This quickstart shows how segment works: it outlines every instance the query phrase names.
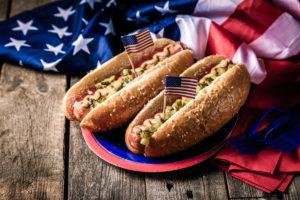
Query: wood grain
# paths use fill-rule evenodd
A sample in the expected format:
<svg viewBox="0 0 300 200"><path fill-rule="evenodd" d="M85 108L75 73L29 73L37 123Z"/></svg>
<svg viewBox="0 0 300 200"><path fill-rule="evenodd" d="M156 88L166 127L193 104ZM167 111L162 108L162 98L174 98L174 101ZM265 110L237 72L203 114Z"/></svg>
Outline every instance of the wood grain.
<svg viewBox="0 0 300 200"><path fill-rule="evenodd" d="M270 194L266 193L251 186L227 174L226 173L226 177L228 188L230 198L249 198L254 197L261 198L259 197L270 198L281 198L282 194L281 194L278 192L277 192Z"/></svg>
<svg viewBox="0 0 300 200"><path fill-rule="evenodd" d="M159 174L146 174L146 181L147 199L151 200L162 199L167 199L165 200L174 199L218 199L223 200L228 198L228 197L225 185L225 181L223 173L214 167L208 161L204 163L184 170L176 172L167 173Z"/></svg>
<svg viewBox="0 0 300 200"><path fill-rule="evenodd" d="M1 71L0 90L0 131L0 155L1 159L0 178L0 199L63 199L63 187L64 169L63 160L64 118L62 112L61 103L65 90L66 84L66 80L65 76L44 73L26 69L7 64L4 64ZM11 15L14 15L24 10L32 8L50 1L44 0L35 0L19 1L17 0L12 2L11 9Z"/></svg>
<svg viewBox="0 0 300 200"><path fill-rule="evenodd" d="M109 164L97 157L87 146L83 138L78 124L71 123L70 130L69 164L69 187L68 195L69 199L122 199L126 200L128 199L132 200L145 199L145 188L144 173L136 173L120 169ZM73 79L73 83L78 80L79 79Z"/></svg>
<svg viewBox="0 0 300 200"><path fill-rule="evenodd" d="M7 12L9 8L9 0L0 0L0 21L5 20L8 13Z"/></svg>
<svg viewBox="0 0 300 200"><path fill-rule="evenodd" d="M294 179L288 188L287 193L286 191L283 195L284 199L291 200L299 200L300 198L300 175L298 175L300 174L296 175Z"/></svg>

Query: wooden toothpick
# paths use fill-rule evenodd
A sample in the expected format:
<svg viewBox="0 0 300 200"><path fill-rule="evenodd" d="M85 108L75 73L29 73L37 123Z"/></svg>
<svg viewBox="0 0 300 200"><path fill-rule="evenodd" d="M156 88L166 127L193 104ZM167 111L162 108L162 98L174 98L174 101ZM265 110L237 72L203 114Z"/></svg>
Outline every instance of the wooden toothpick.
<svg viewBox="0 0 300 200"><path fill-rule="evenodd" d="M135 67L128 53L127 54L129 61L134 73L134 76L137 77L137 73L136 72Z"/></svg>
<svg viewBox="0 0 300 200"><path fill-rule="evenodd" d="M165 117L165 113L167 101L167 96L168 95L164 94L164 98L163 107L163 114Z"/></svg>

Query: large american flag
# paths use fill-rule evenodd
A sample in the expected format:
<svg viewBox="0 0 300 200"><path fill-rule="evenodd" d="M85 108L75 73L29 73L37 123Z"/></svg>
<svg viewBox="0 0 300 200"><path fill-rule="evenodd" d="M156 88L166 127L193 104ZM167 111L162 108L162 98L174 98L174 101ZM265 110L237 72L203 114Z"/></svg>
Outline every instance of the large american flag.
<svg viewBox="0 0 300 200"><path fill-rule="evenodd" d="M166 95L174 95L192 98L195 98L196 96L196 89L198 81L198 80L193 78L187 77L165 76L164 83L165 88L164 93Z"/></svg>
<svg viewBox="0 0 300 200"><path fill-rule="evenodd" d="M150 31L147 29L140 32L139 32L135 34L123 36L121 38L123 45L127 53L132 53L139 52L153 45L154 45L153 40L151 36Z"/></svg>

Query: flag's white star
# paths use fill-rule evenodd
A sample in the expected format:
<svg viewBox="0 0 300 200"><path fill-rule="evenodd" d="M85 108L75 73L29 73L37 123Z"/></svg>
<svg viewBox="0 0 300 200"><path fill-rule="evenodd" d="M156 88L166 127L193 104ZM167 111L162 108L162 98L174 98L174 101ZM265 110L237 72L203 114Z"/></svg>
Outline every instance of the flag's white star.
<svg viewBox="0 0 300 200"><path fill-rule="evenodd" d="M113 26L111 18L109 22L110 23L99 23L100 25L105 27L106 29L105 33L104 34L106 35L110 33L113 33L111 34L115 35L114 27Z"/></svg>
<svg viewBox="0 0 300 200"><path fill-rule="evenodd" d="M162 38L164 33L164 29L161 29L157 34L158 37Z"/></svg>
<svg viewBox="0 0 300 200"><path fill-rule="evenodd" d="M97 62L96 68L100 68L101 66L101 64L99 60Z"/></svg>
<svg viewBox="0 0 300 200"><path fill-rule="evenodd" d="M99 0L81 0L80 4L88 3L92 10L93 8L94 10L94 5L96 2L100 2L99 3L103 1Z"/></svg>
<svg viewBox="0 0 300 200"><path fill-rule="evenodd" d="M136 14L135 18L127 18L128 21L134 21L142 16L140 16L140 11L137 11Z"/></svg>
<svg viewBox="0 0 300 200"><path fill-rule="evenodd" d="M52 28L52 30L48 30L48 32L55 33L57 34L60 39L64 36L69 36L73 34L69 32L67 32L68 27L67 26L62 28L59 28L54 25L52 25L53 30Z"/></svg>
<svg viewBox="0 0 300 200"><path fill-rule="evenodd" d="M22 60L19 60L19 65L22 66L23 66L23 64Z"/></svg>
<svg viewBox="0 0 300 200"><path fill-rule="evenodd" d="M56 47L49 44L46 44L47 48L48 49L44 49L45 51L52 52L57 56L59 53L65 54L65 51L62 50L63 46L63 44L61 44L57 46Z"/></svg>
<svg viewBox="0 0 300 200"><path fill-rule="evenodd" d="M51 62L49 63L45 61L42 59L40 59L40 63L41 62L43 66L43 70L48 71L58 71L55 66L61 61L61 59L55 60L57 61Z"/></svg>
<svg viewBox="0 0 300 200"><path fill-rule="evenodd" d="M175 10L171 10L169 7L169 1L167 1L164 5L163 7L155 6L153 7L163 15L169 13L174 13L178 12Z"/></svg>
<svg viewBox="0 0 300 200"><path fill-rule="evenodd" d="M80 34L76 41L74 41L72 45L74 46L74 48L73 55L74 55L81 50L85 51L86 53L90 54L90 52L87 46L92 40L93 42L93 38L83 38L82 34L81 36Z"/></svg>
<svg viewBox="0 0 300 200"><path fill-rule="evenodd" d="M19 20L17 20L18 26L12 29L14 31L22 31L22 32L25 36L29 30L38 30L38 28L34 26L32 26L33 20L31 20L25 23Z"/></svg>
<svg viewBox="0 0 300 200"><path fill-rule="evenodd" d="M106 7L110 7L113 3L116 7L117 4L115 0L110 0L106 5Z"/></svg>
<svg viewBox="0 0 300 200"><path fill-rule="evenodd" d="M128 21L136 21L138 23L143 21L148 22L148 21L145 17L141 17L140 12L141 11L137 11L135 17L136 18L127 18Z"/></svg>
<svg viewBox="0 0 300 200"><path fill-rule="evenodd" d="M74 14L75 12L75 10L72 10L72 6L67 9L65 11L63 8L59 7L57 8L59 12L59 13L54 14L55 17L60 17L64 19L64 21L67 21L70 15Z"/></svg>
<svg viewBox="0 0 300 200"><path fill-rule="evenodd" d="M88 24L88 21L86 19L82 18L83 23L86 25Z"/></svg>
<svg viewBox="0 0 300 200"><path fill-rule="evenodd" d="M12 41L8 43L3 46L8 47L12 46L15 47L18 52L22 46L26 47L30 47L30 45L28 44L26 44L26 40L18 40L10 37L10 41Z"/></svg>

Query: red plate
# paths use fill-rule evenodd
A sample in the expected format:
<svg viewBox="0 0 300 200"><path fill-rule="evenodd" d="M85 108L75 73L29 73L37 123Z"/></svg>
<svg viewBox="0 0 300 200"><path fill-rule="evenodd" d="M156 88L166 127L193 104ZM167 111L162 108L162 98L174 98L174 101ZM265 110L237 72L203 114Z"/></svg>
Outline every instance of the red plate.
<svg viewBox="0 0 300 200"><path fill-rule="evenodd" d="M125 129L117 129L109 132L101 133L95 133L91 132L87 129L83 129L82 132L85 140L90 149L98 156L107 162L118 167L129 170L141 172L165 172L177 170L189 167L202 162L209 158L218 152L222 147L231 134L237 120L236 116L220 130L215 134L191 148L183 152L171 156L160 158L148 158L141 155L136 155L129 151L124 142L124 137Z"/></svg>

